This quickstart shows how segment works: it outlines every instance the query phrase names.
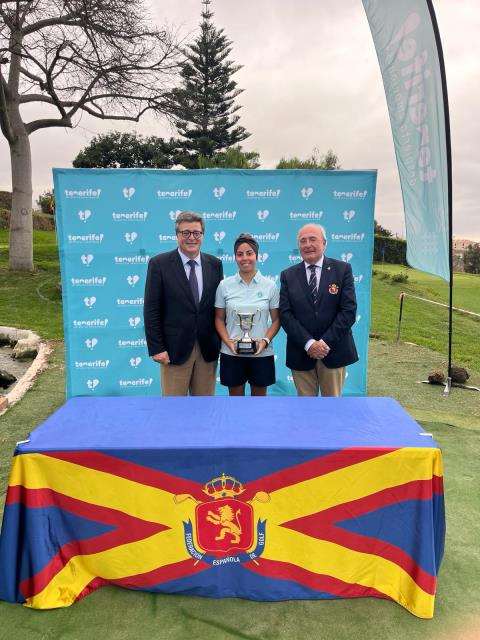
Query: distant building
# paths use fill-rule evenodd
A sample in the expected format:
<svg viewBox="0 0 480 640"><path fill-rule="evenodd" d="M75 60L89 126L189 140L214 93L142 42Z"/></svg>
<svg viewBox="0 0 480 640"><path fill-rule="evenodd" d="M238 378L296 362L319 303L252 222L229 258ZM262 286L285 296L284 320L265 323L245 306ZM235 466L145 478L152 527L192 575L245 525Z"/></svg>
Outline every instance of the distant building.
<svg viewBox="0 0 480 640"><path fill-rule="evenodd" d="M476 242L468 239L461 239L453 238L453 271L464 271L464 256L465 250L471 245Z"/></svg>

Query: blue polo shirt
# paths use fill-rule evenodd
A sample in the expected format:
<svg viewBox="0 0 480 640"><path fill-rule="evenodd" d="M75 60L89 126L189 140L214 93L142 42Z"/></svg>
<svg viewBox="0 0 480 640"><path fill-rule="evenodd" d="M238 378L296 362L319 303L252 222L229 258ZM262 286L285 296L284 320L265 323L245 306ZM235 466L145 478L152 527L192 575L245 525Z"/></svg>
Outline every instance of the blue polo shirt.
<svg viewBox="0 0 480 640"><path fill-rule="evenodd" d="M228 336L233 339L240 338L245 334L239 325L239 321L236 312L255 313L253 320L254 325L249 334L255 341L264 338L270 323L270 309L279 309L279 291L274 282L257 271L249 286L238 273L221 281L216 292L215 307L225 309L225 320ZM272 343L258 356L249 356L256 357L269 356L273 355ZM230 355L234 355L222 341L221 352Z"/></svg>

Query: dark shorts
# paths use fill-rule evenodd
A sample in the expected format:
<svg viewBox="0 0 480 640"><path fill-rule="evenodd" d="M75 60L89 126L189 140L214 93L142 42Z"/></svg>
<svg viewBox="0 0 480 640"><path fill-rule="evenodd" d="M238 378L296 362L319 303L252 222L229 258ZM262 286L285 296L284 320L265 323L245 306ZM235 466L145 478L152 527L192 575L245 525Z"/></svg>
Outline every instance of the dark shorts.
<svg viewBox="0 0 480 640"><path fill-rule="evenodd" d="M274 356L254 357L236 356L220 353L220 380L222 385L229 387L234 387L243 385L247 382L256 387L266 387L275 383L275 371Z"/></svg>

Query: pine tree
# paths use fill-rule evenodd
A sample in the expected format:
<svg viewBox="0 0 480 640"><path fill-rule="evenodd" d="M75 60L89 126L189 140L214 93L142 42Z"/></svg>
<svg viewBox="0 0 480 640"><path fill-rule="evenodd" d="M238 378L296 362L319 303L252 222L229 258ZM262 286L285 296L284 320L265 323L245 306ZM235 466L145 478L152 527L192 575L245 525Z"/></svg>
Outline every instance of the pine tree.
<svg viewBox="0 0 480 640"><path fill-rule="evenodd" d="M224 30L216 28L212 21L213 13L209 10L210 0L203 0L202 21L200 25L200 33L196 40L185 51L186 59L182 68L182 86L172 91L169 100L169 111L173 114L179 134L187 139L187 143L195 153L208 157L239 143L250 135L242 126L237 126L240 116L235 114L241 107L235 104L235 99L242 91L231 77L242 67L228 60L232 43L224 34Z"/></svg>

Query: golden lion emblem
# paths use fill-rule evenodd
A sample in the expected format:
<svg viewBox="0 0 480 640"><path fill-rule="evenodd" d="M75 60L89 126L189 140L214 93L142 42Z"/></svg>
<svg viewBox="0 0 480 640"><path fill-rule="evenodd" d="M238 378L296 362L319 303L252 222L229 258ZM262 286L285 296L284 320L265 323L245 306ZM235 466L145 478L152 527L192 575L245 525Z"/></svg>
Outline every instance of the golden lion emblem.
<svg viewBox="0 0 480 640"><path fill-rule="evenodd" d="M239 519L240 509L236 510L235 515L230 505L225 505L218 508L216 513L212 511L208 511L206 520L221 527L219 534L215 537L215 541L224 540L227 534L231 536L231 543L236 544L240 542L240 536L242 532L242 528Z"/></svg>

